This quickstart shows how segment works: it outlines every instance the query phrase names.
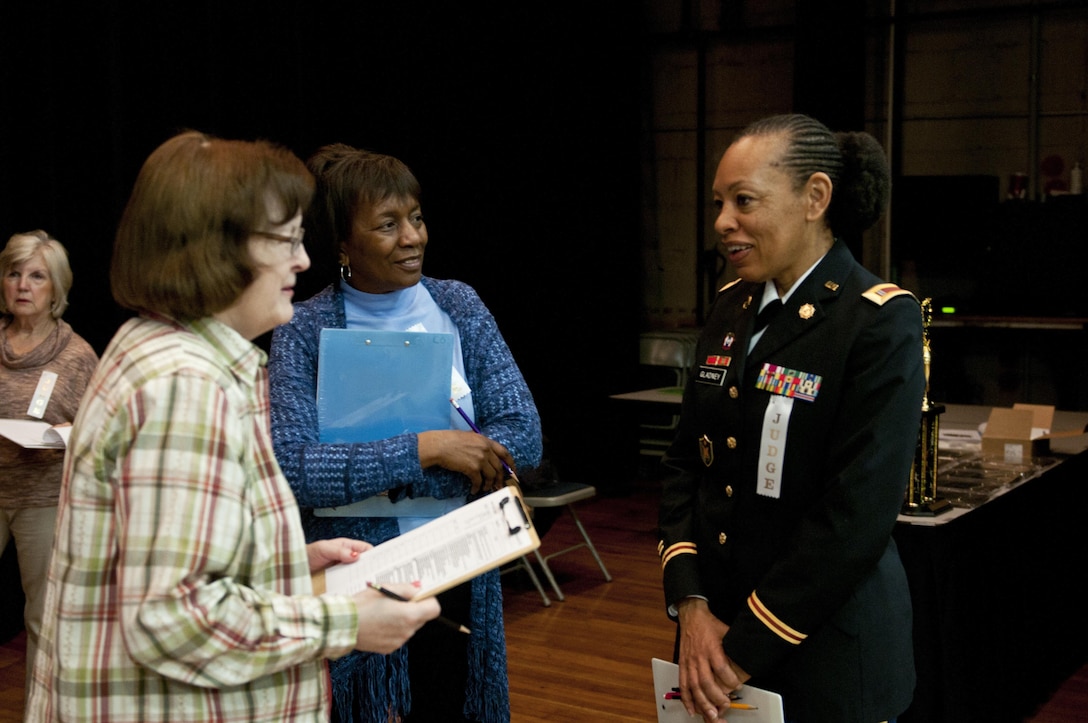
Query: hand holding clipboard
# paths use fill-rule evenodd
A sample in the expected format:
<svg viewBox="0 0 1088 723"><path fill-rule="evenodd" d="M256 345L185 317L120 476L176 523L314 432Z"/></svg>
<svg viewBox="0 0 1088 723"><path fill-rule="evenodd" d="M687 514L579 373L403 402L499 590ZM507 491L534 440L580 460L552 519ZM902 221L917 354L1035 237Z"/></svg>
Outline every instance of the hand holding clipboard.
<svg viewBox="0 0 1088 723"><path fill-rule="evenodd" d="M320 593L355 594L371 584L384 585L392 582L419 583L416 599L432 596L537 549L540 542L520 495L514 487L509 486L484 496L373 548L360 555L357 561L332 567L315 576L315 586Z"/></svg>

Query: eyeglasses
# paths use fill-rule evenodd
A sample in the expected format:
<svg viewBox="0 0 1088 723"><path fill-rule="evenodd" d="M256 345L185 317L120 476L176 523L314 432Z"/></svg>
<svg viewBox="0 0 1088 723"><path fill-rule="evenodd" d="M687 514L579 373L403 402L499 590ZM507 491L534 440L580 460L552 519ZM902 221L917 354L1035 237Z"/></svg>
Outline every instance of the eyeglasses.
<svg viewBox="0 0 1088 723"><path fill-rule="evenodd" d="M290 244L290 255L293 257L297 255L302 246L305 233L305 228L300 228L297 236L290 236L263 231L257 231L252 234L254 235L281 242Z"/></svg>

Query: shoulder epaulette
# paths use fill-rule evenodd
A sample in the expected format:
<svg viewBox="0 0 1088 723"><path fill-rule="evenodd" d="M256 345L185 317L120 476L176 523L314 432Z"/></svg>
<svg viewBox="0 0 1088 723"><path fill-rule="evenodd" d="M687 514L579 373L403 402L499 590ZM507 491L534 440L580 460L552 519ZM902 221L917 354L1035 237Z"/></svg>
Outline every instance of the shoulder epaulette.
<svg viewBox="0 0 1088 723"><path fill-rule="evenodd" d="M738 283L743 279L737 278L721 287L718 291L719 294L730 288L734 285Z"/></svg>
<svg viewBox="0 0 1088 723"><path fill-rule="evenodd" d="M880 283L872 287L863 293L862 296L877 305L882 306L888 301L899 296L905 295L916 298L909 290L903 289L892 283Z"/></svg>

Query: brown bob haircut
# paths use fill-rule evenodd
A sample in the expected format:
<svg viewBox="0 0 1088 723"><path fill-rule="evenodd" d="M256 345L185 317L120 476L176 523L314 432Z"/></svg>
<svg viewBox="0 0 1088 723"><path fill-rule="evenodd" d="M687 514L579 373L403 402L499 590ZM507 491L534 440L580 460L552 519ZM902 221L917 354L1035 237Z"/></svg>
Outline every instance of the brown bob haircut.
<svg viewBox="0 0 1088 723"><path fill-rule="evenodd" d="M118 304L137 311L159 313L186 322L217 313L234 303L255 276L247 242L254 232L285 223L310 205L315 181L301 160L290 151L270 142L225 140L188 130L164 142L144 161L116 233L110 273L112 293Z"/></svg>

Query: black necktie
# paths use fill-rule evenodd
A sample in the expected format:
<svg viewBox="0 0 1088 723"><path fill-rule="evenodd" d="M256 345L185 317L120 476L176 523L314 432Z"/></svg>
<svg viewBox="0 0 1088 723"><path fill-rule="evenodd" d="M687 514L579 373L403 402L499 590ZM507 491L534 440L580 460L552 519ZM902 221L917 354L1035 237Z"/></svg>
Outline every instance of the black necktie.
<svg viewBox="0 0 1088 723"><path fill-rule="evenodd" d="M753 334L758 333L766 327L781 310L782 304L781 299L774 299L757 313Z"/></svg>

